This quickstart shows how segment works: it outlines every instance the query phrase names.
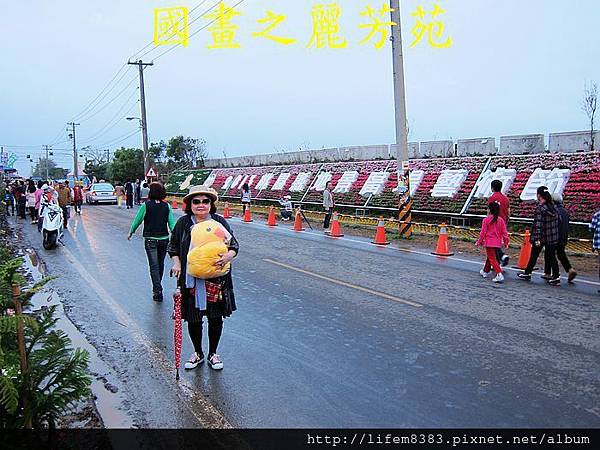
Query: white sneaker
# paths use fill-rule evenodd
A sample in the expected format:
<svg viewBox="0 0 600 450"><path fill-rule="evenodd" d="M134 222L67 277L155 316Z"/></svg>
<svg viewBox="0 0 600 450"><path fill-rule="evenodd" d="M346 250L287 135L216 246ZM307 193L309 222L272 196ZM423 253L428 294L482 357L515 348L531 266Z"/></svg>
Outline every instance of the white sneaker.
<svg viewBox="0 0 600 450"><path fill-rule="evenodd" d="M487 278L489 274L489 272L485 272L482 268L479 273L480 273L480 274L483 278Z"/></svg>
<svg viewBox="0 0 600 450"><path fill-rule="evenodd" d="M199 355L195 352L194 352L185 364L184 367L186 370L190 370L195 368L200 364L204 362L204 356L203 354Z"/></svg>
<svg viewBox="0 0 600 450"><path fill-rule="evenodd" d="M496 276L492 281L496 283L499 283L504 281L504 277L502 273L498 273Z"/></svg>
<svg viewBox="0 0 600 450"><path fill-rule="evenodd" d="M219 355L215 353L216 354L211 355L208 361L209 364L211 368L215 370L219 370L223 369L223 363Z"/></svg>

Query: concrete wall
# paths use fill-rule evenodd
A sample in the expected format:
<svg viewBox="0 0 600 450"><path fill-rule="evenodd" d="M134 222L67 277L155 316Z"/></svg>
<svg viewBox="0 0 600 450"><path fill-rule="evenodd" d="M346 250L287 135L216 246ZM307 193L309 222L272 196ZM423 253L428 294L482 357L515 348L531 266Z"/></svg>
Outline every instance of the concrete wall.
<svg viewBox="0 0 600 450"><path fill-rule="evenodd" d="M420 143L420 157L450 157L455 156L454 145L453 141L447 140L441 141L428 141Z"/></svg>
<svg viewBox="0 0 600 450"><path fill-rule="evenodd" d="M420 159L420 150L419 152L420 142L408 142L408 155L409 159ZM397 157L398 146L395 144L391 144L389 147L389 159L396 159Z"/></svg>
<svg viewBox="0 0 600 450"><path fill-rule="evenodd" d="M497 151L495 144L495 138L491 137L484 137L486 138L463 139L457 141L457 156L486 155L494 155Z"/></svg>
<svg viewBox="0 0 600 450"><path fill-rule="evenodd" d="M519 154L542 153L545 151L544 140L544 134L532 134L530 135L526 135L504 136L500 137L500 147L499 154L503 155L510 154Z"/></svg>
<svg viewBox="0 0 600 450"><path fill-rule="evenodd" d="M267 165L324 162L346 161L353 160L364 160L389 159L389 145L374 145L372 146L354 146L302 151L247 156L227 158L207 159L204 166L211 168L216 167L237 167Z"/></svg>
<svg viewBox="0 0 600 450"><path fill-rule="evenodd" d="M549 136L549 143L548 148L550 152L559 152L563 153L568 152L586 151L590 150L591 140L590 131L577 131L574 132L551 133ZM600 149L600 131L594 131L594 143L595 149Z"/></svg>

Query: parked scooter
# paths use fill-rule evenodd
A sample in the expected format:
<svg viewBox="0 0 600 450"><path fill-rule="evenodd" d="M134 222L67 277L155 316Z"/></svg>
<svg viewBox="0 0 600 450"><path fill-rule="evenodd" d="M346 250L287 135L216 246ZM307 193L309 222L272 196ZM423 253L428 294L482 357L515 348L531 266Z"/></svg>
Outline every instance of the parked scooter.
<svg viewBox="0 0 600 450"><path fill-rule="evenodd" d="M48 200L47 198L43 198L40 210L40 216L43 220L42 224L43 246L47 251L55 247L59 241L62 245L63 229L63 211L55 199Z"/></svg>

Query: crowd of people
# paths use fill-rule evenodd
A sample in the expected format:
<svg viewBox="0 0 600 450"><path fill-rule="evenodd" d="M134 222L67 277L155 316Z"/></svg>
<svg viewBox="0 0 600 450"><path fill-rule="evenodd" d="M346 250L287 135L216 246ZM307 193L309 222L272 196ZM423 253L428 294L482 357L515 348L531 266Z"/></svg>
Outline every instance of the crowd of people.
<svg viewBox="0 0 600 450"><path fill-rule="evenodd" d="M533 220L531 236L531 252L527 265L522 272L517 275L519 279L528 281L532 279L532 274L540 254L544 249L544 272L541 276L548 284L559 287L561 283L559 262L567 276L567 282L572 284L578 273L572 266L566 253L566 248L569 238L569 214L563 203L561 194L551 194L547 186L540 186L537 190L537 202ZM510 213L510 203L508 197L502 193L502 181L494 180L491 184L493 193L488 200L489 215L483 220L479 238L476 245L485 247L486 257L484 267L479 271L483 278L487 278L493 269L495 276L492 281L499 283L504 281L503 268L509 261L509 257L503 252L503 248L509 248L509 236L507 227ZM592 249L600 253L600 210L594 216L590 225L590 230L594 235Z"/></svg>
<svg viewBox="0 0 600 450"><path fill-rule="evenodd" d="M38 224L38 230L41 230L42 222L40 211L42 207L42 198L44 194L50 194L50 198L56 201L63 211L63 227L67 229L70 216L70 209L73 205L75 214L81 214L81 208L83 201L83 182L78 182L71 188L68 181L55 182L43 180L39 180L36 182L31 179L26 180L16 180L6 185L3 202L4 202L7 216L14 215L26 221L28 214L31 224Z"/></svg>

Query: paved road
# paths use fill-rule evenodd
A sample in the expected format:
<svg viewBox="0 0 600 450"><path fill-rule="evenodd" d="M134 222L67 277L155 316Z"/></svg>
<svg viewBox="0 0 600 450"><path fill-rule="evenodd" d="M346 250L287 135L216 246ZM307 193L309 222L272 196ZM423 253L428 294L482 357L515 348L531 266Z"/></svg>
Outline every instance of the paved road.
<svg viewBox="0 0 600 450"><path fill-rule="evenodd" d="M158 304L151 301L149 277L142 239L125 240L128 226L135 212L110 206L85 207L83 215L73 219L63 248L39 252L51 273L62 276L53 285L65 299L67 314L93 343L104 361L115 369L118 379L112 381L127 398L127 407L139 426L196 427L203 423L251 427L593 427L600 425L600 302L595 285L581 282L574 286L550 287L538 281L523 283L512 272L504 285L494 285L478 275L479 265L460 259L436 259L426 253L375 247L358 238L333 240L318 234L293 233L288 225L269 230L262 221L244 225L234 218L231 223L242 248L233 268L238 311L226 321L220 350L226 369L215 373L205 366L184 374L178 388L169 367L172 351L171 301ZM39 237L31 225L25 225L25 239L39 248ZM183 357L193 351L185 333ZM175 288L173 279L166 280L166 293Z"/></svg>

